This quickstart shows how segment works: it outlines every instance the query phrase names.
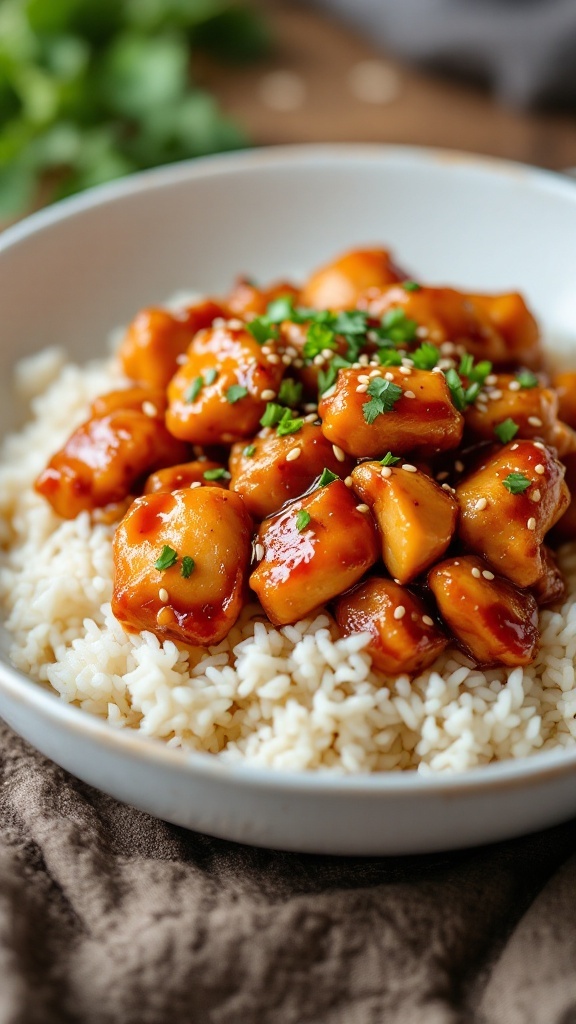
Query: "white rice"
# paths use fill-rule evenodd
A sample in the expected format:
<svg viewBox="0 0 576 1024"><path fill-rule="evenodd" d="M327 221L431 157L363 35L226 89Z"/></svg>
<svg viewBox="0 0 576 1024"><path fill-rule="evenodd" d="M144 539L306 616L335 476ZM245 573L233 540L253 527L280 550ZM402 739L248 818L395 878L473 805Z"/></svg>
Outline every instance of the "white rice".
<svg viewBox="0 0 576 1024"><path fill-rule="evenodd" d="M576 544L563 548L560 559L572 594L558 609L541 611L542 641L535 663L524 669L479 671L461 652L451 649L417 679L386 680L371 670L367 633L339 639L333 620L326 613L279 630L270 625L257 605L247 608L226 640L206 651L181 649L148 633L127 635L111 614L113 526L92 526L87 514L62 522L32 489L32 482L44 464L86 414L92 397L125 383L113 360L81 368L62 364L61 354L54 351L27 361L16 376L32 399L32 419L25 429L5 440L0 468L0 541L4 548L0 578L0 601L5 610L11 662L38 682L54 689L63 699L109 721L114 727L134 729L175 746L276 768L347 772L417 769L421 772L462 771L477 765L576 743Z"/></svg>

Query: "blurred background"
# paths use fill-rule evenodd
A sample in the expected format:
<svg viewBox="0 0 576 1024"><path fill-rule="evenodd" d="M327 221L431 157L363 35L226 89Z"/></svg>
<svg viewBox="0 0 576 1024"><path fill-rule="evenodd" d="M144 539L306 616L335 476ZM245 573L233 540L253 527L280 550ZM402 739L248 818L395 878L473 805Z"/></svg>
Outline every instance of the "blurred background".
<svg viewBox="0 0 576 1024"><path fill-rule="evenodd" d="M447 147L509 158L558 170L576 166L576 0L259 0L0 0L0 221L3 225L46 202L138 169L195 156L253 145L338 141L388 142Z"/></svg>

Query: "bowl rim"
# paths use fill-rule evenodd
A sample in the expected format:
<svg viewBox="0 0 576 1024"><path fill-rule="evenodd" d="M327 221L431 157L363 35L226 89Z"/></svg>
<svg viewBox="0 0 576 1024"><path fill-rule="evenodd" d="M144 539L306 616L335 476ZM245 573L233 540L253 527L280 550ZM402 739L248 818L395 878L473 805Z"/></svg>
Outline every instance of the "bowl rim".
<svg viewBox="0 0 576 1024"><path fill-rule="evenodd" d="M319 770L289 771L241 761L225 761L211 754L168 747L162 740L119 727L66 702L3 660L0 664L0 688L23 710L38 713L77 735L130 756L140 763L147 762L200 779L224 780L229 784L285 793L303 791L313 795L355 794L454 795L464 790L471 793L513 786L522 787L528 782L576 772L576 748L560 747L452 773L391 772L344 774ZM561 173L494 157L438 148L380 144L337 143L276 146L202 157L136 173L62 200L5 229L0 235L0 255L53 226L99 206L114 203L139 192L153 191L208 177L283 168L291 164L306 167L364 162L408 165L449 166L481 176L513 181L576 202L576 182Z"/></svg>

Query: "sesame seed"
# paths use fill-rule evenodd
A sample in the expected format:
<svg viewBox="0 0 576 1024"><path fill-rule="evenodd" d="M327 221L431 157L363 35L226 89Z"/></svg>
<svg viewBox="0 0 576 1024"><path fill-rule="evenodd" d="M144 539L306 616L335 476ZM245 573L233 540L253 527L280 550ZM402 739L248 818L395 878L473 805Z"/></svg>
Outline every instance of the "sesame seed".
<svg viewBox="0 0 576 1024"><path fill-rule="evenodd" d="M334 444L332 446L333 452L336 458L340 462L344 462L346 457L344 451L338 446Z"/></svg>
<svg viewBox="0 0 576 1024"><path fill-rule="evenodd" d="M290 366L292 361L290 356L287 354L283 354L281 360L283 364L283 365L287 367Z"/></svg>
<svg viewBox="0 0 576 1024"><path fill-rule="evenodd" d="M464 465L461 460L456 460L454 464L456 471L460 473L464 471Z"/></svg>
<svg viewBox="0 0 576 1024"><path fill-rule="evenodd" d="M401 581L399 579L395 578L393 578L393 582L394 582L399 585L401 584Z"/></svg>
<svg viewBox="0 0 576 1024"><path fill-rule="evenodd" d="M546 449L545 446L542 442L534 441L533 443L534 447L536 447L543 451L547 450Z"/></svg>
<svg viewBox="0 0 576 1024"><path fill-rule="evenodd" d="M454 343L450 342L445 342L440 345L440 350L443 355L452 355L455 351L455 347Z"/></svg>
<svg viewBox="0 0 576 1024"><path fill-rule="evenodd" d="M494 580L495 576L493 575L495 574L488 570L483 570L482 572L482 576L487 580Z"/></svg>
<svg viewBox="0 0 576 1024"><path fill-rule="evenodd" d="M530 517L527 522L527 526L528 530L533 531L536 529L536 520L534 517Z"/></svg>
<svg viewBox="0 0 576 1024"><path fill-rule="evenodd" d="M302 368L304 365L303 359L299 358L294 358L293 362L293 366L298 369Z"/></svg>
<svg viewBox="0 0 576 1024"><path fill-rule="evenodd" d="M353 485L353 479L351 476L347 476L344 481L346 487L351 488Z"/></svg>
<svg viewBox="0 0 576 1024"><path fill-rule="evenodd" d="M436 480L439 482L443 481L448 479L449 475L449 471L442 471L436 475Z"/></svg>
<svg viewBox="0 0 576 1024"><path fill-rule="evenodd" d="M368 389L368 384L361 384L356 387L356 392L359 393L366 393Z"/></svg>
<svg viewBox="0 0 576 1024"><path fill-rule="evenodd" d="M362 367L363 366L367 366L369 363L369 358L367 354L361 354L359 357L359 361Z"/></svg>
<svg viewBox="0 0 576 1024"><path fill-rule="evenodd" d="M317 420L318 416L317 412L314 412L309 414L304 417L304 422L309 423L313 423Z"/></svg>
<svg viewBox="0 0 576 1024"><path fill-rule="evenodd" d="M401 468L405 471L412 473L418 472L417 471L417 467L411 464L406 463L404 464L403 464Z"/></svg>
<svg viewBox="0 0 576 1024"><path fill-rule="evenodd" d="M280 356L277 354L273 353L267 357L267 362L270 364L274 365L279 364L280 360Z"/></svg>
<svg viewBox="0 0 576 1024"><path fill-rule="evenodd" d="M365 374L360 374L357 379L358 379L358 382L364 384L368 384L370 380L369 376Z"/></svg>
<svg viewBox="0 0 576 1024"><path fill-rule="evenodd" d="M165 606L160 608L157 614L156 619L158 626L164 626L169 624L174 621L174 615L173 610Z"/></svg>
<svg viewBox="0 0 576 1024"><path fill-rule="evenodd" d="M531 426L536 427L541 427L542 425L542 420L538 417L534 416L530 416L529 418L528 416L528 422Z"/></svg>
<svg viewBox="0 0 576 1024"><path fill-rule="evenodd" d="M271 401L276 398L276 392L271 389L266 389L261 392L261 399L265 401Z"/></svg>
<svg viewBox="0 0 576 1024"><path fill-rule="evenodd" d="M178 365L183 365L187 362L188 356L184 353L179 355L178 354L176 361Z"/></svg>
<svg viewBox="0 0 576 1024"><path fill-rule="evenodd" d="M323 355L319 354L314 357L313 362L314 365L320 367L324 366L326 361Z"/></svg>
<svg viewBox="0 0 576 1024"><path fill-rule="evenodd" d="M456 493L455 489L451 487L448 483L443 483L441 486L443 490L444 490L450 493L454 494Z"/></svg>
<svg viewBox="0 0 576 1024"><path fill-rule="evenodd" d="M306 413L311 413L316 411L317 409L317 403L312 402L310 403L306 403L303 408Z"/></svg>
<svg viewBox="0 0 576 1024"><path fill-rule="evenodd" d="M226 443L232 443L235 439L234 435L230 433L226 432L221 435L221 440Z"/></svg>
<svg viewBox="0 0 576 1024"><path fill-rule="evenodd" d="M410 369L414 366L414 362L411 358L407 357L403 357L401 361L402 366Z"/></svg>
<svg viewBox="0 0 576 1024"><path fill-rule="evenodd" d="M481 497L475 502L474 509L478 511L484 510L487 506L487 500L485 497Z"/></svg>
<svg viewBox="0 0 576 1024"><path fill-rule="evenodd" d="M529 496L531 501L532 500L535 504L539 502L541 498L541 493L539 489L535 489Z"/></svg>
<svg viewBox="0 0 576 1024"><path fill-rule="evenodd" d="M423 615L422 617L422 621L425 625L432 626L434 625L434 621L431 617L427 615Z"/></svg>
<svg viewBox="0 0 576 1024"><path fill-rule="evenodd" d="M387 371L384 375L385 380L392 381L394 380L394 375L391 371Z"/></svg>
<svg viewBox="0 0 576 1024"><path fill-rule="evenodd" d="M381 371L379 369L375 369L370 372L369 376L370 378L374 378L378 376L380 376Z"/></svg>
<svg viewBox="0 0 576 1024"><path fill-rule="evenodd" d="M195 489L202 486L202 483L198 481L196 481L191 483L189 489Z"/></svg>
<svg viewBox="0 0 576 1024"><path fill-rule="evenodd" d="M489 397L493 400L498 400L502 398L503 394L503 392L499 389L494 389L489 392Z"/></svg>
<svg viewBox="0 0 576 1024"><path fill-rule="evenodd" d="M411 368L403 365L398 368L400 373L406 376L412 375L411 374Z"/></svg>
<svg viewBox="0 0 576 1024"><path fill-rule="evenodd" d="M517 450L519 446L517 445L519 444L516 444L512 445L510 450L513 451Z"/></svg>
<svg viewBox="0 0 576 1024"><path fill-rule="evenodd" d="M381 477L385 478L385 479L389 478L392 474L391 468L388 466L384 466L381 470Z"/></svg>
<svg viewBox="0 0 576 1024"><path fill-rule="evenodd" d="M456 364L454 360L450 358L443 358L439 361L438 366L441 370L445 370L455 368Z"/></svg>
<svg viewBox="0 0 576 1024"><path fill-rule="evenodd" d="M354 362L351 368L355 370L362 369L362 364L359 362Z"/></svg>
<svg viewBox="0 0 576 1024"><path fill-rule="evenodd" d="M166 604L169 600L169 596L168 591L164 588L160 588L158 593L159 599L162 603Z"/></svg>
<svg viewBox="0 0 576 1024"><path fill-rule="evenodd" d="M490 386L496 385L498 380L497 375L491 374L485 378L485 383Z"/></svg>
<svg viewBox="0 0 576 1024"><path fill-rule="evenodd" d="M369 512L369 507L366 503L361 503L356 506L356 510L362 513L366 513Z"/></svg>
<svg viewBox="0 0 576 1024"><path fill-rule="evenodd" d="M286 348L286 355L290 356L291 358L295 358L298 356L298 352L294 347L290 346Z"/></svg>
<svg viewBox="0 0 576 1024"><path fill-rule="evenodd" d="M545 472L545 467L541 464L539 463L534 467L535 471L538 475L543 475Z"/></svg>
<svg viewBox="0 0 576 1024"><path fill-rule="evenodd" d="M142 410L147 417L153 418L158 415L158 411L156 406L152 402L148 401L144 401L142 404Z"/></svg>
<svg viewBox="0 0 576 1024"><path fill-rule="evenodd" d="M330 360L334 357L335 353L332 349L327 348L323 350L322 350L321 354L325 360L329 361Z"/></svg>
<svg viewBox="0 0 576 1024"><path fill-rule="evenodd" d="M475 578L480 578L481 576L481 571L477 567L473 567L471 571L472 576Z"/></svg>
<svg viewBox="0 0 576 1024"><path fill-rule="evenodd" d="M427 337L429 332L427 327L421 326L416 329L416 334L418 338L423 339Z"/></svg>
<svg viewBox="0 0 576 1024"><path fill-rule="evenodd" d="M264 556L264 546L260 543L255 543L255 555L257 560L260 561Z"/></svg>
<svg viewBox="0 0 576 1024"><path fill-rule="evenodd" d="M298 447L292 449L287 453L286 458L286 462L291 462L296 460L300 457L301 453L301 449Z"/></svg>
<svg viewBox="0 0 576 1024"><path fill-rule="evenodd" d="M400 620L405 616L406 610L403 605L398 605L394 611L393 616L395 620Z"/></svg>
<svg viewBox="0 0 576 1024"><path fill-rule="evenodd" d="M220 328L224 327L226 323L225 319L221 317L216 317L212 322L212 326L216 328Z"/></svg>
<svg viewBox="0 0 576 1024"><path fill-rule="evenodd" d="M521 387L520 381L514 380L508 384L508 389L511 391L519 391Z"/></svg>
<svg viewBox="0 0 576 1024"><path fill-rule="evenodd" d="M404 397L410 399L415 399L415 397L416 397L414 392L410 390L406 390L404 393Z"/></svg>
<svg viewBox="0 0 576 1024"><path fill-rule="evenodd" d="M245 325L241 320L236 318L231 318L233 319L228 320L227 326L231 329L235 330L239 330L243 329Z"/></svg>
<svg viewBox="0 0 576 1024"><path fill-rule="evenodd" d="M443 372L441 367L437 365L436 366L432 368L432 372L435 373L441 373Z"/></svg>

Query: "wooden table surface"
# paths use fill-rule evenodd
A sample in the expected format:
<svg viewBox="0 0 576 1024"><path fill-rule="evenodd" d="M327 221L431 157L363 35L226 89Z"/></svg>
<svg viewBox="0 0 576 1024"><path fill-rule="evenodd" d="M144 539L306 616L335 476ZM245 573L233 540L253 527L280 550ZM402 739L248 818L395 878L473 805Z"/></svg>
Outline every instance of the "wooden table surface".
<svg viewBox="0 0 576 1024"><path fill-rule="evenodd" d="M527 113L511 110L496 102L486 91L451 79L430 75L398 61L344 25L298 4L269 1L263 6L274 36L274 51L267 60L243 69L203 68L204 81L214 90L226 110L242 123L256 144L357 141L399 143L446 147L514 159L557 170L576 165L576 111Z"/></svg>

